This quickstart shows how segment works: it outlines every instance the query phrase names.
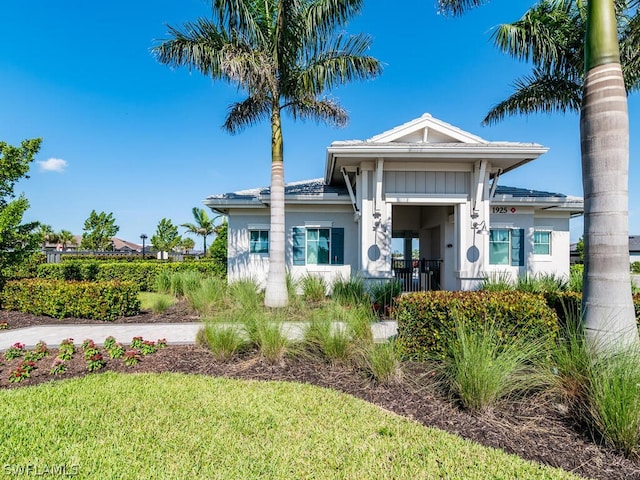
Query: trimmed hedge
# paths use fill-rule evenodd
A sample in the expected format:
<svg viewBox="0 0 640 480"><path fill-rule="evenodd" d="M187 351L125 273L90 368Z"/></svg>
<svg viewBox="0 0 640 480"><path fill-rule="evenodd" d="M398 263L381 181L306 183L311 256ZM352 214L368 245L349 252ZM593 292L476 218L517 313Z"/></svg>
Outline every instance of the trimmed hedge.
<svg viewBox="0 0 640 480"><path fill-rule="evenodd" d="M131 262L154 261L156 259L155 254L146 253L143 258L141 253L133 254L98 254L100 253L92 254L65 254L63 253L60 258L61 262L91 261L110 262ZM165 261L167 260L156 260L159 262Z"/></svg>
<svg viewBox="0 0 640 480"><path fill-rule="evenodd" d="M44 315L56 318L76 317L111 321L124 316L133 316L140 312L139 288L132 282L113 281L103 282L83 282L43 279L27 279L7 282L0 294L0 303L5 310L15 310L36 315Z"/></svg>
<svg viewBox="0 0 640 480"><path fill-rule="evenodd" d="M473 291L459 292L434 291L405 294L398 298L394 312L398 325L398 340L401 352L407 358L418 360L441 357L445 354L447 339L455 329L456 321L460 320L466 323L476 325L480 328L488 322L493 322L498 330L499 335L518 335L520 331L524 335L537 337L547 335L554 338L558 331L558 319L556 314L546 303L542 295L511 291L501 292Z"/></svg>
<svg viewBox="0 0 640 480"><path fill-rule="evenodd" d="M190 270L207 275L225 277L226 273L224 266L212 261L182 262L161 263L155 262L96 262L79 261L73 262L68 261L57 264L48 264L40 265L38 269L38 278L84 281L103 281L116 280L127 281L135 283L141 291L149 291L153 290L156 276L162 272L174 272Z"/></svg>
<svg viewBox="0 0 640 480"><path fill-rule="evenodd" d="M565 311L570 314L574 314L579 317L581 314L582 292L551 292L544 295L549 306L554 309L561 323L566 322L566 316ZM634 294L632 295L635 311L636 321L640 328L640 294Z"/></svg>

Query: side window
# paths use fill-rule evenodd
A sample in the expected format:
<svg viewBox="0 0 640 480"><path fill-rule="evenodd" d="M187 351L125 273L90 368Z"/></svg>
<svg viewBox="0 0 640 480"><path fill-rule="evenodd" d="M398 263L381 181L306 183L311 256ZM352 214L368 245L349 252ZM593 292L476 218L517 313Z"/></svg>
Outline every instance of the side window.
<svg viewBox="0 0 640 480"><path fill-rule="evenodd" d="M539 255L551 255L551 231L539 230L535 230L533 237L533 253Z"/></svg>
<svg viewBox="0 0 640 480"><path fill-rule="evenodd" d="M250 230L250 253L257 254L269 254L269 230Z"/></svg>
<svg viewBox="0 0 640 480"><path fill-rule="evenodd" d="M489 263L492 265L499 265L524 266L524 229L513 229L505 228L503 229L491 229L489 243Z"/></svg>
<svg viewBox="0 0 640 480"><path fill-rule="evenodd" d="M303 265L307 264L318 265L342 265L344 262L344 228L293 227L292 231L293 251L293 256L292 261L293 265Z"/></svg>

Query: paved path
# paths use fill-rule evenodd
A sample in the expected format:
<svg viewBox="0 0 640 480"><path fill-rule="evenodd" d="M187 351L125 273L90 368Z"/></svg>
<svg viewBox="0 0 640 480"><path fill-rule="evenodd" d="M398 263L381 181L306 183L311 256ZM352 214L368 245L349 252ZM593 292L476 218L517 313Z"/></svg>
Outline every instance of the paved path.
<svg viewBox="0 0 640 480"><path fill-rule="evenodd" d="M102 344L107 336L114 336L117 341L128 344L134 336L141 336L146 340L155 340L165 338L169 344L194 344L196 333L203 323L195 323L109 324L104 324L68 324L46 325L0 331L0 351L5 350L17 342L25 344L27 348L32 347L41 340L51 347L57 347L61 341L67 338L73 338L75 342L79 343L88 338L92 339L98 344ZM396 321L384 321L372 324L372 329L374 341L381 342L398 333ZM283 330L290 339L300 339L306 323L298 322L284 322Z"/></svg>

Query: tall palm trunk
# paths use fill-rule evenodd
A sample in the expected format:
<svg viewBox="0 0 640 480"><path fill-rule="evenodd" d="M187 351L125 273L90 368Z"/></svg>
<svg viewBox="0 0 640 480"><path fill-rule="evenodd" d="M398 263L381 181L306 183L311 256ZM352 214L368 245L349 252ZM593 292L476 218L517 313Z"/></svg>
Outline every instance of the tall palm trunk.
<svg viewBox="0 0 640 480"><path fill-rule="evenodd" d="M589 0L585 46L585 78L580 121L583 185L585 201L584 232L585 263L583 297L583 320L588 338L599 348L609 349L638 342L638 333L631 293L628 245L628 189L629 133L627 99L619 57L615 14L613 0Z"/></svg>
<svg viewBox="0 0 640 480"><path fill-rule="evenodd" d="M270 202L269 262L269 268L265 296L265 306L270 307L282 307L287 305L288 299L286 284L285 255L285 211L284 188L283 141L282 135L280 111L279 106L275 105L272 110L271 122L272 132L272 156Z"/></svg>

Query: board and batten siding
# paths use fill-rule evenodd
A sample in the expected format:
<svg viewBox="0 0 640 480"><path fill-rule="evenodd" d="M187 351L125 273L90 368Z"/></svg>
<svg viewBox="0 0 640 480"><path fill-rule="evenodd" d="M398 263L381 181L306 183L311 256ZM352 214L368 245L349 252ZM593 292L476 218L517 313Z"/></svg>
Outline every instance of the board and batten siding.
<svg viewBox="0 0 640 480"><path fill-rule="evenodd" d="M441 194L468 194L470 185L470 176L469 172L454 172L438 171L434 172L424 171L385 171L384 180L384 190L385 194L394 193Z"/></svg>

